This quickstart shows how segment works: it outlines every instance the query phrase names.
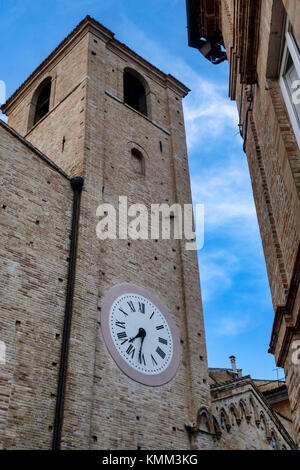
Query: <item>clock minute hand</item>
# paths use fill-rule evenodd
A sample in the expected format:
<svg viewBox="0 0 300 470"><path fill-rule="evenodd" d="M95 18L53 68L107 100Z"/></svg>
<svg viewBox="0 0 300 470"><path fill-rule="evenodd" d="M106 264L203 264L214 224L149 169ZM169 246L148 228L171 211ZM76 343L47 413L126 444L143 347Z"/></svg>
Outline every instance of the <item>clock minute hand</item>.
<svg viewBox="0 0 300 470"><path fill-rule="evenodd" d="M139 361L141 364L141 359L142 349L143 343L145 336L143 336L141 340L141 344L139 352Z"/></svg>
<svg viewBox="0 0 300 470"><path fill-rule="evenodd" d="M142 356L142 350L143 344L146 334L145 330L143 330L143 333L141 337L141 344L139 352L139 360L140 364L142 363L142 359L141 354Z"/></svg>

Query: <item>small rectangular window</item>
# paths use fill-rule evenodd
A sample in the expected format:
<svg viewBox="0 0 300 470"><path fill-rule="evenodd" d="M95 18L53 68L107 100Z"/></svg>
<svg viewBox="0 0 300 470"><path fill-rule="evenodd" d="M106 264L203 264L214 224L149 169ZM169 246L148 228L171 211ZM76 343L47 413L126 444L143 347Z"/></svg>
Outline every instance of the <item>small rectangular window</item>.
<svg viewBox="0 0 300 470"><path fill-rule="evenodd" d="M291 122L299 147L300 147L300 48L299 43L294 33L290 22L287 20L285 39L283 50L282 60L280 74L280 85L287 108Z"/></svg>

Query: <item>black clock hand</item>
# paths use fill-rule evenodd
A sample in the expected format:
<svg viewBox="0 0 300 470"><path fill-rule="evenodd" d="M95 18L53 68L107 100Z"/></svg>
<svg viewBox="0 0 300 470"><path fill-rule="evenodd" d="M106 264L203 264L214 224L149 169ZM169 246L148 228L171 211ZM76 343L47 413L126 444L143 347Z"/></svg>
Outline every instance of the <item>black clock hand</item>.
<svg viewBox="0 0 300 470"><path fill-rule="evenodd" d="M129 342L132 342L136 339L140 337L141 337L140 331L135 337L129 339Z"/></svg>
<svg viewBox="0 0 300 470"><path fill-rule="evenodd" d="M146 335L146 331L145 333L141 338L141 344L139 352L139 361L141 365L142 362L142 358L141 358L143 343Z"/></svg>
<svg viewBox="0 0 300 470"><path fill-rule="evenodd" d="M141 338L145 336L146 334L145 330L142 328L140 328L138 334L134 337L129 340L129 342L132 342L136 339L140 337L141 337Z"/></svg>

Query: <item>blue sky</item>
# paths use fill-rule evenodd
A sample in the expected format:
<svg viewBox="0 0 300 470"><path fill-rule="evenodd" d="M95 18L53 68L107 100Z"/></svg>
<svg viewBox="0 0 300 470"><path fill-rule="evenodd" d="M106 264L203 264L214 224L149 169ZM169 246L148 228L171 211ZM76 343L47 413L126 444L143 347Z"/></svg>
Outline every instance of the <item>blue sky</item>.
<svg viewBox="0 0 300 470"><path fill-rule="evenodd" d="M185 0L54 0L47 2L36 0L0 0L0 23L2 42L0 57L0 80L5 81L7 97L11 95L15 90L72 29L88 14L92 16L114 32L117 38L162 70L175 76L186 84L192 91L184 101L185 119L193 197L193 203L205 203L205 246L199 253L199 260L209 365L213 367L230 367L228 356L237 355L237 365L254 378L276 379L274 358L267 353L274 316L259 231L255 211L247 162L237 128L238 119L235 104L228 99L228 62L215 67L201 57L198 51L187 46Z"/></svg>

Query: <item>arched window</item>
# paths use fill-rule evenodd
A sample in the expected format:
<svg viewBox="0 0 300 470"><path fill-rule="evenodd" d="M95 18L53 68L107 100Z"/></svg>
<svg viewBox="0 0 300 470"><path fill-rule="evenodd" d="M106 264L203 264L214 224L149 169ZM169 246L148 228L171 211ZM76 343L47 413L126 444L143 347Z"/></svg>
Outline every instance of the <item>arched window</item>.
<svg viewBox="0 0 300 470"><path fill-rule="evenodd" d="M224 429L225 429L225 417L223 413L221 413L220 420L221 428Z"/></svg>
<svg viewBox="0 0 300 470"><path fill-rule="evenodd" d="M199 430L200 431L212 434L214 434L214 428L211 416L207 409L203 407L198 411L197 418L197 426Z"/></svg>
<svg viewBox="0 0 300 470"><path fill-rule="evenodd" d="M241 423L241 419L240 414L238 410L234 404L232 403L229 408L230 414L231 419L230 419L232 427L233 426L236 424L238 425Z"/></svg>
<svg viewBox="0 0 300 470"><path fill-rule="evenodd" d="M47 77L37 88L34 93L32 99L30 109L28 125L28 130L29 130L46 115L49 111L50 104L51 84L51 77Z"/></svg>
<svg viewBox="0 0 300 470"><path fill-rule="evenodd" d="M255 403L252 398L251 396L249 400L250 410L252 407L252 410L255 422L258 427L260 424L260 418L258 412L257 407Z"/></svg>
<svg viewBox="0 0 300 470"><path fill-rule="evenodd" d="M231 424L231 426L235 426L236 421L236 417L233 409L232 407L230 410Z"/></svg>
<svg viewBox="0 0 300 470"><path fill-rule="evenodd" d="M208 418L206 414L204 413L202 413L200 417L198 426L199 430L209 433L210 433L209 423L208 422Z"/></svg>
<svg viewBox="0 0 300 470"><path fill-rule="evenodd" d="M273 432L272 431L271 436L270 443L272 447L274 450L277 449L277 445L276 438Z"/></svg>
<svg viewBox="0 0 300 470"><path fill-rule="evenodd" d="M124 70L124 102L136 110L147 116L148 115L147 104L147 99L145 86L142 78L138 74L133 71L129 70Z"/></svg>
<svg viewBox="0 0 300 470"><path fill-rule="evenodd" d="M269 440L272 438L271 433L265 417L263 413L261 411L260 416L260 422L259 427L264 433L265 437Z"/></svg>
<svg viewBox="0 0 300 470"><path fill-rule="evenodd" d="M241 418L243 419L245 417L248 424L251 418L251 414L250 416L249 411L245 401L241 399L239 403Z"/></svg>
<svg viewBox="0 0 300 470"><path fill-rule="evenodd" d="M132 148L131 153L131 164L133 169L135 173L142 175L146 174L145 173L145 164L143 155L140 150L136 149L137 148Z"/></svg>

